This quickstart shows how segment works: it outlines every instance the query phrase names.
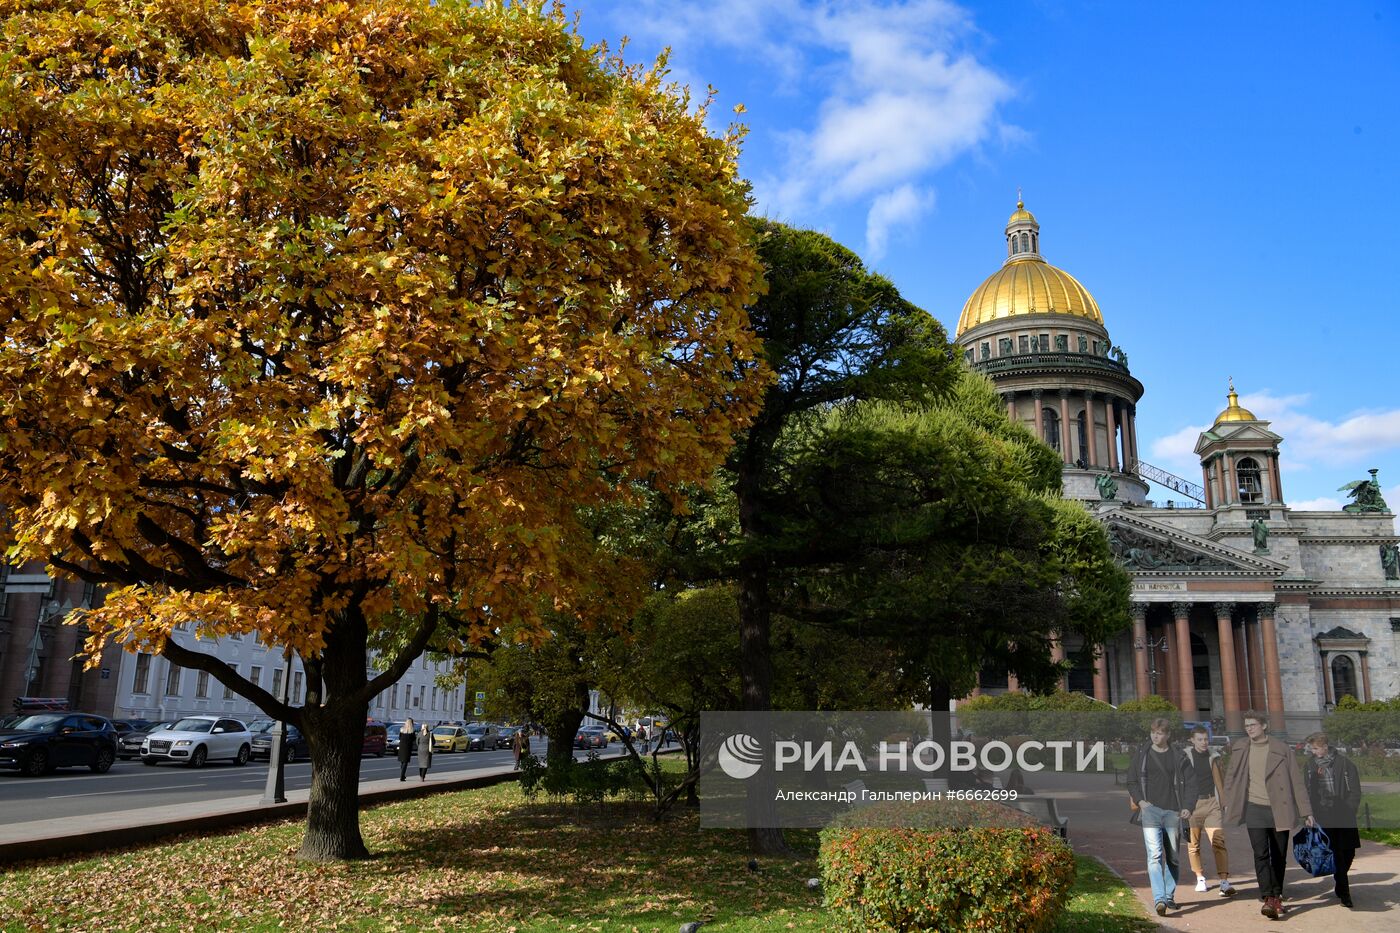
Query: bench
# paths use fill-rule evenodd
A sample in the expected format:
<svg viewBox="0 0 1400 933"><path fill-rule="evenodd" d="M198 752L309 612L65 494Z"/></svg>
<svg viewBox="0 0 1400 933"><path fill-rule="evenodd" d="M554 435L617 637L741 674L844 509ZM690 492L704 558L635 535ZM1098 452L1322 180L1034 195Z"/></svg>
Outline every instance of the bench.
<svg viewBox="0 0 1400 933"><path fill-rule="evenodd" d="M1059 815L1056 807L1054 798L1038 796L1032 799L1023 798L1012 801L1003 801L1004 805L1017 809L1048 825L1064 840L1068 842L1068 831L1069 823L1068 818Z"/></svg>

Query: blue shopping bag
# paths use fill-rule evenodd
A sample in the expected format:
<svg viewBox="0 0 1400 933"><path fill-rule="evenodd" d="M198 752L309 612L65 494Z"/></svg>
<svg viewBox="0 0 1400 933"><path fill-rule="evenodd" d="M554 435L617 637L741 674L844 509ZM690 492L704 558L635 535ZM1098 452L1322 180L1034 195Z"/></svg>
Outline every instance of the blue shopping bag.
<svg viewBox="0 0 1400 933"><path fill-rule="evenodd" d="M1301 867L1315 877L1330 875L1335 873L1335 858L1328 836L1321 828L1315 826L1301 828L1293 837L1294 858Z"/></svg>

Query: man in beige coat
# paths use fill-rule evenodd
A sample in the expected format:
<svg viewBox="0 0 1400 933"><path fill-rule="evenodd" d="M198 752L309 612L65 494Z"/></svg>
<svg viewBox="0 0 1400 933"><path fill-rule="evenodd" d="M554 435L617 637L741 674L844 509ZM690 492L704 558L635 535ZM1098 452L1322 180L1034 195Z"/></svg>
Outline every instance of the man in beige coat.
<svg viewBox="0 0 1400 933"><path fill-rule="evenodd" d="M1297 762L1285 743L1268 735L1269 721L1265 714L1252 711L1244 714L1245 739L1233 742L1225 784L1226 822L1247 827L1254 855L1256 875L1263 904L1260 912L1269 919L1280 919L1286 914L1282 902L1284 873L1290 833L1302 823L1312 824L1311 806Z"/></svg>

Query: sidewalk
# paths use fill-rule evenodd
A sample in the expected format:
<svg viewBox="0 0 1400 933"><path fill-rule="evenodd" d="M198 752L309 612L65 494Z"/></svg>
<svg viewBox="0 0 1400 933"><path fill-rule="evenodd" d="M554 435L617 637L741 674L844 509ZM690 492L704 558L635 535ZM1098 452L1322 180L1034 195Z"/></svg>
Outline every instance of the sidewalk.
<svg viewBox="0 0 1400 933"><path fill-rule="evenodd" d="M1148 915L1164 929L1197 931L1201 933L1234 933L1272 922L1260 914L1252 851L1244 828L1228 827L1226 835L1232 882L1240 891L1233 899L1220 897L1208 844L1204 846L1203 856L1212 890L1202 894L1194 891L1195 877L1183 844L1180 878L1176 899L1182 909L1165 918L1156 918L1147 875L1141 829L1130 823L1126 792L1121 786L1090 789L1053 788L1056 778L1047 777L1034 782L1037 791L1055 797L1059 814L1070 818L1070 840L1077 853L1098 857L1133 888ZM1288 916L1282 923L1302 923L1308 930L1353 933L1392 933L1400 928L1400 850L1364 840L1349 876L1354 909L1343 908L1333 895L1332 877L1310 878L1297 866L1289 852L1284 891Z"/></svg>
<svg viewBox="0 0 1400 933"><path fill-rule="evenodd" d="M259 794L137 809L118 809L81 817L81 827L75 826L76 819L64 818L0 824L0 864L24 860L76 854L129 845L186 833L201 833L229 827L304 816L310 788L286 792L287 803L263 805ZM508 762L505 766L486 767L466 772L430 773L426 782L400 782L396 777L361 783L359 791L361 806L443 792L493 785L515 780L519 774Z"/></svg>

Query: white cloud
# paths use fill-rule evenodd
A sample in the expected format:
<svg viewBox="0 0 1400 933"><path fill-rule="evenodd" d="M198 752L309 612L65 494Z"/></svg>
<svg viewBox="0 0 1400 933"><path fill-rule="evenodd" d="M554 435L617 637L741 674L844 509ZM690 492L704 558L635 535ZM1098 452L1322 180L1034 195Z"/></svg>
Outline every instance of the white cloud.
<svg viewBox="0 0 1400 933"><path fill-rule="evenodd" d="M1328 497L1287 503L1293 511L1339 511L1345 503L1341 500Z"/></svg>
<svg viewBox="0 0 1400 933"><path fill-rule="evenodd" d="M887 247L889 234L893 227L913 225L932 205L935 198L932 191L918 189L908 183L894 190L877 196L869 209L867 220L866 242L870 260L877 260L884 256Z"/></svg>
<svg viewBox="0 0 1400 933"><path fill-rule="evenodd" d="M947 0L715 0L705 5L662 0L643 0L629 5L627 29L677 44L678 51L699 54L707 43L741 51L759 68L768 68L776 85L817 100L813 124L790 128L778 137L786 147L784 165L770 177L753 178L759 213L810 224L823 207L838 204L867 204L867 249L876 259L886 246L891 223L880 219L892 209L913 210L912 192L922 192L923 211L932 203L927 176L991 139L1004 146L1023 142L1025 132L1000 123L996 110L1013 95L1011 85L964 48L964 39L974 31L968 12Z"/></svg>

